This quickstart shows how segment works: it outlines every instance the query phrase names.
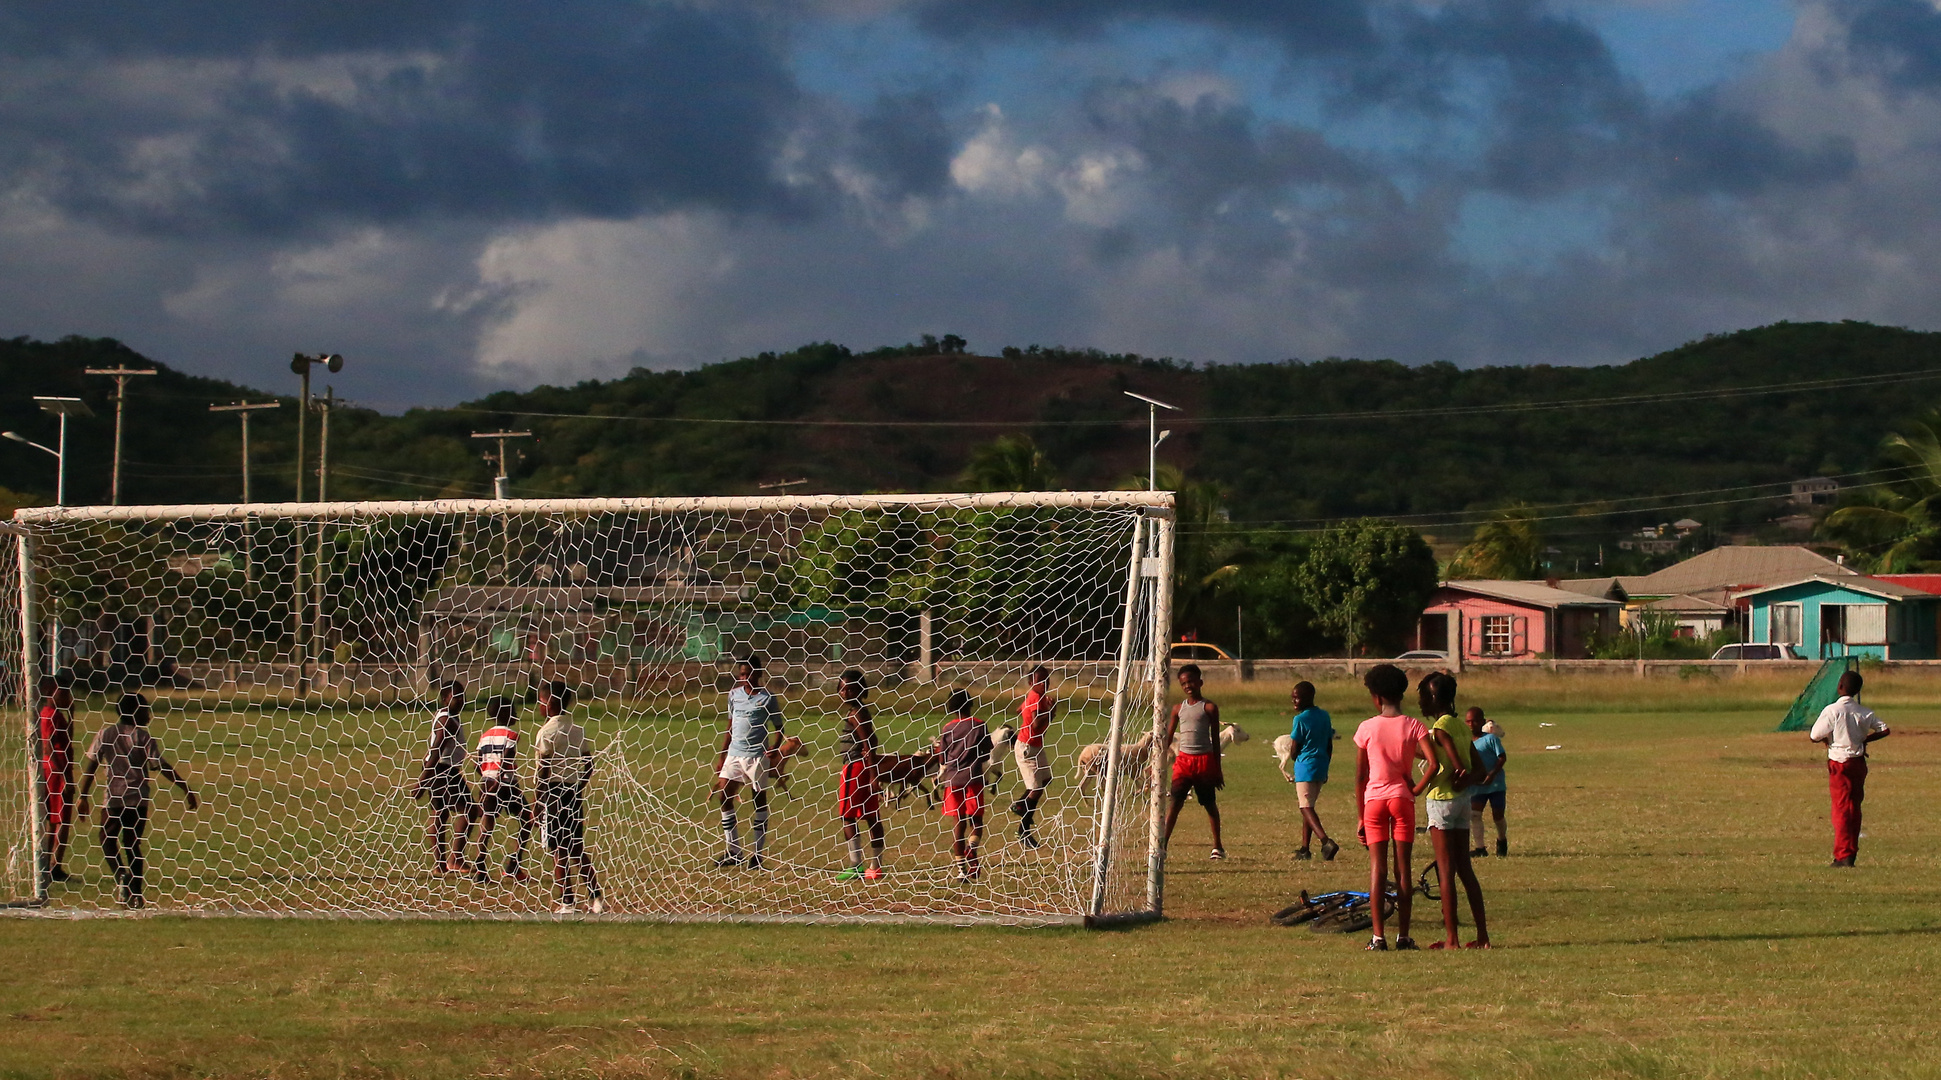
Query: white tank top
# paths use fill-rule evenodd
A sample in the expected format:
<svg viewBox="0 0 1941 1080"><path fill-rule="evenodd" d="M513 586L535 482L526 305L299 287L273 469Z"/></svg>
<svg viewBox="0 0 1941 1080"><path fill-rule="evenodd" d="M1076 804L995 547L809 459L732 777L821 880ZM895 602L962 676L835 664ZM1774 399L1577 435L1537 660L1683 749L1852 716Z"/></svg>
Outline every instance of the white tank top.
<svg viewBox="0 0 1941 1080"><path fill-rule="evenodd" d="M1182 702L1178 708L1178 724L1176 736L1176 752L1180 754L1211 754L1217 751L1217 742L1212 732L1207 712L1207 702L1203 699L1197 702Z"/></svg>

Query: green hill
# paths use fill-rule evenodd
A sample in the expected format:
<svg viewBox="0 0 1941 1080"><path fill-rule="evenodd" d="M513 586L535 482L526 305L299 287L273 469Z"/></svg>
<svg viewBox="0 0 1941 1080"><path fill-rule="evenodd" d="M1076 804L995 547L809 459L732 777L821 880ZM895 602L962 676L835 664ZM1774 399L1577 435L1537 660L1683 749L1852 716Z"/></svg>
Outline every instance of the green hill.
<svg viewBox="0 0 1941 1080"><path fill-rule="evenodd" d="M1882 435L1941 399L1941 379L1893 379L1829 389L1649 401L1650 396L1854 377L1941 372L1941 335L1852 323L1782 324L1713 337L1622 365L1461 368L1350 360L1204 367L1093 351L1010 349L995 358L912 346L859 353L826 343L678 372L637 371L618 379L495 394L457 408L414 410L400 417L342 408L333 419L331 496L355 499L487 495L491 472L468 434L507 425L535 432L512 482L520 495L671 495L755 493L759 484L806 478L794 491L952 490L973 448L1003 433L1026 432L1046 451L1064 487L1114 486L1144 471L1144 410L1120 392L1132 389L1185 406L1161 458L1220 488L1233 519L1297 528L1311 520L1357 515L1421 515L1430 532L1461 533L1447 515L1516 502L1586 504L1582 518L1549 530L1567 550L1586 550L1641 522L1690 515L1721 531L1751 529L1776 514L1780 504L1744 487L1867 469ZM124 485L130 502L232 501L239 496L238 422L206 407L265 393L156 366L164 373L131 387ZM71 338L58 342L0 341L0 425L48 441L54 424L34 410L33 393L83 396L98 414L73 425L72 501L105 501L112 430L111 380L81 375L82 367L147 362L115 341ZM256 497L286 499L292 490L295 408L285 403L253 424ZM51 458L10 442L0 444L0 485L42 500L52 492ZM1510 403L1604 400L1582 407L1503 412ZM1641 496L1734 489L1653 502ZM898 426L976 420L986 426Z"/></svg>

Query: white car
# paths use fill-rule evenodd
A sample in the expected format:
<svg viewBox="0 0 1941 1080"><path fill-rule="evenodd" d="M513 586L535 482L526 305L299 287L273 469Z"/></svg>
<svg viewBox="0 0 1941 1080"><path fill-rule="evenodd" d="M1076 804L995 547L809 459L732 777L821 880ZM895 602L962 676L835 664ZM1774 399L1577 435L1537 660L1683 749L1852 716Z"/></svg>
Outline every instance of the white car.
<svg viewBox="0 0 1941 1080"><path fill-rule="evenodd" d="M1716 660L1792 660L1803 659L1794 646L1784 644L1745 643L1724 645L1717 650L1711 659Z"/></svg>

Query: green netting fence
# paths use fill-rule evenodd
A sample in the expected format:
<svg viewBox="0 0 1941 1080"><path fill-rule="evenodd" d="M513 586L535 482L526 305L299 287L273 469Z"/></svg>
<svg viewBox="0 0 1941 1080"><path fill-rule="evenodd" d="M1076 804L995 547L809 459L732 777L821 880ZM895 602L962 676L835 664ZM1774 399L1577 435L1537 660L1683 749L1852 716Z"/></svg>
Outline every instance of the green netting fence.
<svg viewBox="0 0 1941 1080"><path fill-rule="evenodd" d="M1777 728L1781 732L1805 731L1809 729L1823 709L1838 699L1837 686L1841 675L1850 670L1858 670L1859 658L1844 657L1826 660L1794 702Z"/></svg>

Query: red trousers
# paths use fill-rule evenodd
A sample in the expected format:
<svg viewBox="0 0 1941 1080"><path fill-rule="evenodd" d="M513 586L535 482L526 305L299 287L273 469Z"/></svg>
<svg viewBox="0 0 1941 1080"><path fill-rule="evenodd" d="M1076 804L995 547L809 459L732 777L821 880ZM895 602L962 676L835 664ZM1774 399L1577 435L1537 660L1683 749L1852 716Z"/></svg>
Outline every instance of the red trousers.
<svg viewBox="0 0 1941 1080"><path fill-rule="evenodd" d="M1851 860L1856 856L1862 824L1862 806L1868 767L1865 758L1855 758L1845 761L1828 761L1829 783L1835 840L1833 857L1837 860Z"/></svg>

